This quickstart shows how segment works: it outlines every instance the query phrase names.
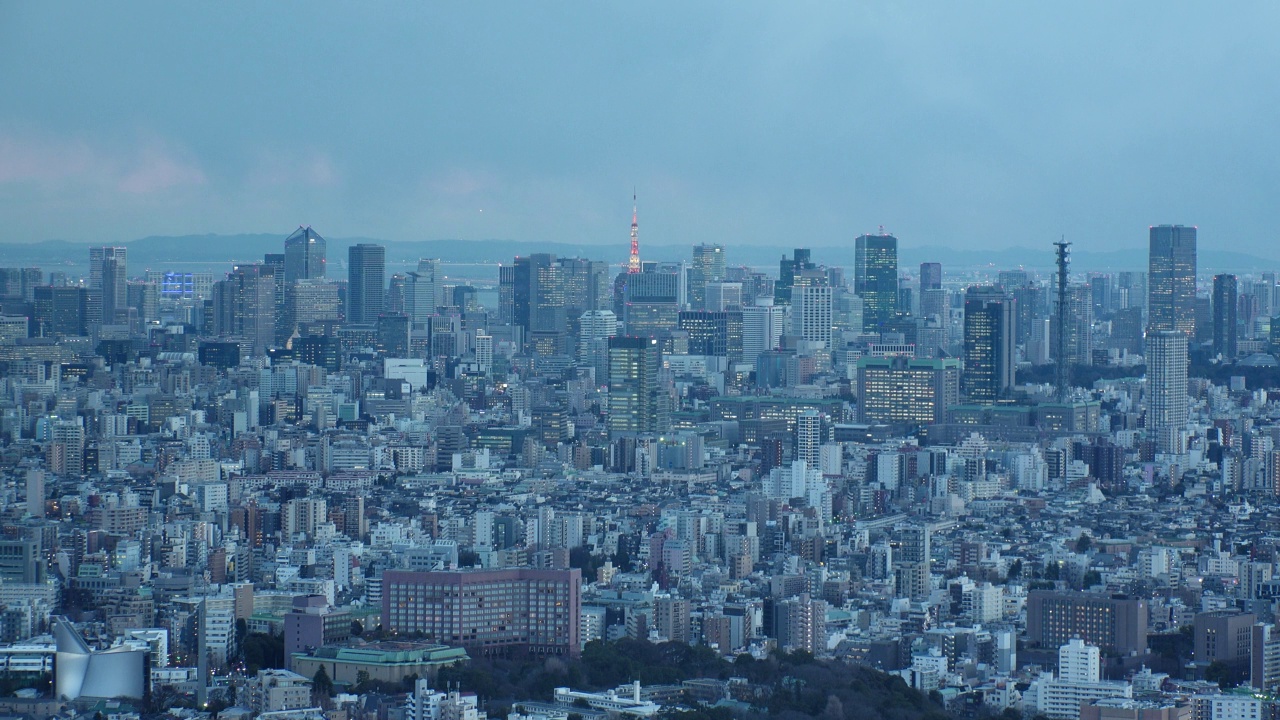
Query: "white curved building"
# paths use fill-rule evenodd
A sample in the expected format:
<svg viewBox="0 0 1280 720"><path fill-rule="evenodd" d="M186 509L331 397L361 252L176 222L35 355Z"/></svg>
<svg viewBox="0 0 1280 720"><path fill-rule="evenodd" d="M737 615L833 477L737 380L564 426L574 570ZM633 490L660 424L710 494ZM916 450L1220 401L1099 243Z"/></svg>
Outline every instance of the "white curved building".
<svg viewBox="0 0 1280 720"><path fill-rule="evenodd" d="M147 676L147 652L127 645L117 646L99 651L92 651L66 618L58 617L53 619L53 632L56 645L54 675L55 697L71 700L83 697L98 698L130 698L141 699L145 696Z"/></svg>

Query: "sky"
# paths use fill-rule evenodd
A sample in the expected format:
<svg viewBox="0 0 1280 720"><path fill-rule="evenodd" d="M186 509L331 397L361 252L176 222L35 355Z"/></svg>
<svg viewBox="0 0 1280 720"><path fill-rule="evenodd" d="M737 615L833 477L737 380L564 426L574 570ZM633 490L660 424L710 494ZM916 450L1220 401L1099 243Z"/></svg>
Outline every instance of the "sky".
<svg viewBox="0 0 1280 720"><path fill-rule="evenodd" d="M751 2L403 2L36 3L0 2L0 243L57 239L117 243L149 235L287 232L304 223L329 236L396 240L486 239L626 245L634 191L638 197L642 246L720 242L729 245L840 247L882 226L906 244L984 249L1040 245L1064 236L1084 250L1143 247L1149 224L1197 224L1201 242L1279 259L1271 208L1279 194L1280 44L1273 40L1280 4L1263 2Z"/></svg>

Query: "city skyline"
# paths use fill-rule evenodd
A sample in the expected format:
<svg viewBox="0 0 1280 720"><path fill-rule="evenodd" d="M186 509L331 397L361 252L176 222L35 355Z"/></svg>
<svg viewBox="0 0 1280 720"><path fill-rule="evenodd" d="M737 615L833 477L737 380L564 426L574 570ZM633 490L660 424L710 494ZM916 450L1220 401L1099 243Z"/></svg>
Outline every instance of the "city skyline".
<svg viewBox="0 0 1280 720"><path fill-rule="evenodd" d="M1277 720L1280 705L1280 258L1266 212L1280 187L1268 106L1280 100L1274 5L1034 4L670 3L516 4L176 4L131 0L121 5L0 4L0 441L0 716L70 720L807 720Z"/></svg>

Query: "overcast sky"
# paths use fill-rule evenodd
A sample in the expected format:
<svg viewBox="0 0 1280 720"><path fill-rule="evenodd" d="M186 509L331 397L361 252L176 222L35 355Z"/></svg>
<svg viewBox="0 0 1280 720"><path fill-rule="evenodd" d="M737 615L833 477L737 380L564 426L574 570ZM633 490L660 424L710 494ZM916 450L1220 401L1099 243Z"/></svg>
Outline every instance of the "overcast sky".
<svg viewBox="0 0 1280 720"><path fill-rule="evenodd" d="M0 3L0 242L64 239L115 242L156 234L280 232L308 223L324 234L401 240L494 238L626 245L633 185L639 194L642 242L832 246L882 225L908 244L999 248L1046 243L1064 234L1082 250L1143 246L1150 223L1198 224L1201 242L1276 257L1273 209L1280 194L1278 110L1280 3L1070 2L694 2L208 3Z"/></svg>

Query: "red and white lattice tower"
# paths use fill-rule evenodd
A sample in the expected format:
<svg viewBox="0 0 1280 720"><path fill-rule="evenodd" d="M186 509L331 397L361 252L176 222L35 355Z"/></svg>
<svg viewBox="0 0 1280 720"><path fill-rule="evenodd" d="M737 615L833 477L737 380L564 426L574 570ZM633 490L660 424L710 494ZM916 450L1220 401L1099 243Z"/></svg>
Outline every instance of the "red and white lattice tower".
<svg viewBox="0 0 1280 720"><path fill-rule="evenodd" d="M635 193L633 193L633 216L630 235L631 244L628 265L628 273L641 273L641 267L638 244L638 219Z"/></svg>

